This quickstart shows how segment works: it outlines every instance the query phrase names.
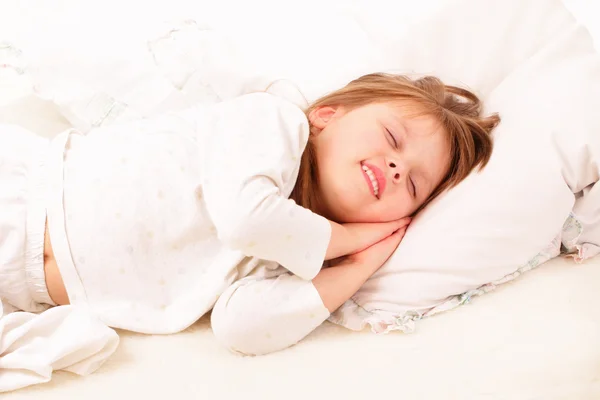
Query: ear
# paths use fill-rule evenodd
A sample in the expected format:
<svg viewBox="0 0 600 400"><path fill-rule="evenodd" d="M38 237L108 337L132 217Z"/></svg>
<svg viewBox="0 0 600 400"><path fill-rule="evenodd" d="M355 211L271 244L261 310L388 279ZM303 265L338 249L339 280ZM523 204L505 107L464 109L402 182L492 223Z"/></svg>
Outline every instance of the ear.
<svg viewBox="0 0 600 400"><path fill-rule="evenodd" d="M322 106L324 107L319 107L311 111L309 115L309 121L313 127L320 131L326 127L336 114L338 110L337 106L334 107L330 106Z"/></svg>

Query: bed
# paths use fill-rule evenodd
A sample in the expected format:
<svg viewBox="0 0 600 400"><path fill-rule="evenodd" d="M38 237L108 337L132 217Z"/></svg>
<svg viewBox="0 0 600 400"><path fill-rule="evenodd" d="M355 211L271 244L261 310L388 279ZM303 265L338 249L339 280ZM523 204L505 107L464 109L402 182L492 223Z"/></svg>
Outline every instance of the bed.
<svg viewBox="0 0 600 400"><path fill-rule="evenodd" d="M600 399L600 295L597 288L600 277L600 257L589 259L580 264L567 257L559 257L509 283L456 309L420 321L413 334L394 333L375 335L369 331L353 332L327 322L299 344L287 350L261 357L242 357L231 353L216 344L207 315L181 334L166 336L152 336L120 331L121 343L115 354L97 372L83 378L66 372L56 372L50 382L3 394L4 399L107 399L146 398L219 399L244 398L256 399L357 398L450 399ZM0 121L20 124L41 135L50 137L70 126L72 122L59 113L53 102L22 92L0 71ZM565 2L595 36L596 44L600 43L600 14L588 0L571 0ZM26 7L13 9L26 18Z"/></svg>
<svg viewBox="0 0 600 400"><path fill-rule="evenodd" d="M409 399L600 399L600 308L593 306L598 298L597 283L600 279L600 261L596 258L578 266L568 259L555 259L520 279L453 311L424 320L414 334L392 333L380 336L367 331L356 333L327 322L301 343L287 350L259 358L245 358L231 354L216 343L206 317L182 333L169 336L150 336L120 332L121 343L117 351L99 371L82 378L66 372L56 372L51 382L4 394L4 398L12 400L29 399L57 400L66 398L105 399L148 398L274 399L339 398L351 399L395 397Z"/></svg>

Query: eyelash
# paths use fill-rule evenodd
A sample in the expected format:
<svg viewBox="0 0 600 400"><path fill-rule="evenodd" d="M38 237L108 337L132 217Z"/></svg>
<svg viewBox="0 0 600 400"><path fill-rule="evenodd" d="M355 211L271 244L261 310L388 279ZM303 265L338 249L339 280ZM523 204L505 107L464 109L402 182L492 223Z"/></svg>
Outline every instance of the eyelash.
<svg viewBox="0 0 600 400"><path fill-rule="evenodd" d="M392 139L394 148L398 149L398 144L396 139L392 133L386 127L386 130L390 138Z"/></svg>
<svg viewBox="0 0 600 400"><path fill-rule="evenodd" d="M413 179L411 178L410 177L410 182L412 186L413 192L413 197L417 198L416 185L414 183Z"/></svg>

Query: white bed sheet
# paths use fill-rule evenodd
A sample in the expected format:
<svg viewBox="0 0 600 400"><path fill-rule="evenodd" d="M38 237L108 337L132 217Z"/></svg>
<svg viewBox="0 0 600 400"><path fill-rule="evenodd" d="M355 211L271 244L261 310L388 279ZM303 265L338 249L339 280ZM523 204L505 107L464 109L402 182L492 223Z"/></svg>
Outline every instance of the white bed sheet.
<svg viewBox="0 0 600 400"><path fill-rule="evenodd" d="M166 336L151 336L121 332L122 341L115 355L97 372L86 378L59 371L50 382L3 395L8 400L42 399L47 400L71 399L104 400L109 398L182 399L323 399L330 398L353 399L376 398L424 399L545 399L591 400L600 398L600 296L598 289L600 278L600 259L592 259L579 266L568 259L556 259L491 293L476 299L470 304L421 322L414 334L393 333L381 336L366 332L357 333L326 323L297 346L268 356L253 358L233 355L217 345L206 317L181 334Z"/></svg>

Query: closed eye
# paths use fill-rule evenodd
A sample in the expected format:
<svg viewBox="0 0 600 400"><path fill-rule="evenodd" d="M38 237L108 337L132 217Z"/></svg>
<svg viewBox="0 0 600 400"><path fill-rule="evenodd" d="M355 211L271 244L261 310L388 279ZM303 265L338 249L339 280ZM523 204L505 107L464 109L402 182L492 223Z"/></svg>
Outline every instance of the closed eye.
<svg viewBox="0 0 600 400"><path fill-rule="evenodd" d="M410 178L410 182L412 190L412 194L415 199L417 197L416 186L414 183L414 181L411 176Z"/></svg>
<svg viewBox="0 0 600 400"><path fill-rule="evenodd" d="M398 144L396 139L392 133L386 128L387 133L392 141L393 143L394 148L398 148Z"/></svg>

